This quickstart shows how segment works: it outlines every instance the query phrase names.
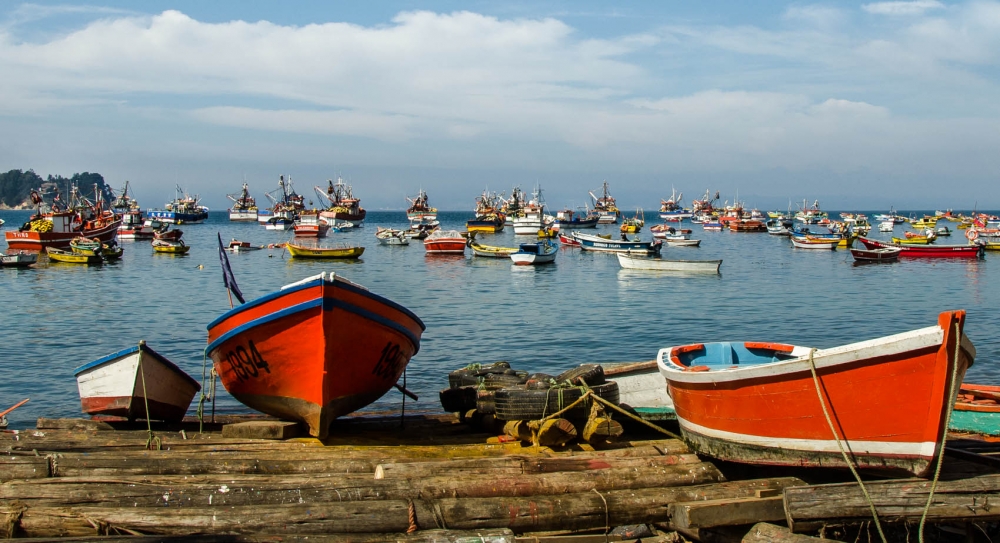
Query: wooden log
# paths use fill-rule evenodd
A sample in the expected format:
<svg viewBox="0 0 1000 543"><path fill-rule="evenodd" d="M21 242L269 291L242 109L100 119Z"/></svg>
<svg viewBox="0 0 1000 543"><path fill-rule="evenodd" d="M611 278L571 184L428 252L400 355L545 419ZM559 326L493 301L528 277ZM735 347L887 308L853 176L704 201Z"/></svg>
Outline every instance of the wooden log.
<svg viewBox="0 0 1000 543"><path fill-rule="evenodd" d="M82 536L137 533L171 535L198 534L282 534L286 535L389 532L405 532L408 527L408 499L308 504L278 504L270 506L193 507L169 506L143 507L54 506L0 502L0 521L6 518L13 535L26 537ZM493 528L509 528L516 532L590 529L669 520L669 504L681 501L745 497L762 488L782 488L803 483L796 478L778 478L680 487L536 496L521 498L454 498L412 501L419 529L483 530Z"/></svg>
<svg viewBox="0 0 1000 543"><path fill-rule="evenodd" d="M0 483L16 479L30 479L45 478L50 476L50 467L48 458L39 456L0 456Z"/></svg>
<svg viewBox="0 0 1000 543"><path fill-rule="evenodd" d="M772 542L785 543L818 543L822 541L829 542L833 540L827 539L822 539L793 533L788 528L765 522L761 522L754 525L748 533L742 538L742 543L768 543Z"/></svg>
<svg viewBox="0 0 1000 543"><path fill-rule="evenodd" d="M509 421L505 423L503 429L505 434L524 442L532 442L532 432L528 425L528 421L519 421Z"/></svg>
<svg viewBox="0 0 1000 543"><path fill-rule="evenodd" d="M697 463L644 468L622 468L583 472L563 472L527 475L513 475L501 478L456 478L452 474L414 479L372 480L370 474L349 475L339 474L280 475L276 476L246 475L154 476L99 478L92 477L59 478L25 481L18 480L0 484L0 500L16 500L26 504L76 505L95 504L111 507L137 507L181 505L188 506L229 506L285 504L289 503L316 504L327 502L370 500L500 497L505 496L524 496L663 487L709 483L723 480L722 474L710 463Z"/></svg>
<svg viewBox="0 0 1000 543"><path fill-rule="evenodd" d="M98 477L140 475L195 475L218 474L258 474L265 475L317 473L324 474L340 473L351 474L372 473L380 459L369 460L338 456L324 451L299 452L282 454L273 452L252 454L236 453L192 454L188 452L151 452L114 455L102 454L78 455L59 455L52 460L53 476L62 477Z"/></svg>
<svg viewBox="0 0 1000 543"><path fill-rule="evenodd" d="M464 475L490 475L499 476L622 468L641 468L696 463L701 461L695 454L676 454L664 456L634 457L611 457L579 454L567 457L558 457L534 458L522 456L510 456L499 459L470 459L378 464L374 469L374 479L413 479L443 474L460 472Z"/></svg>
<svg viewBox="0 0 1000 543"><path fill-rule="evenodd" d="M298 437L302 432L299 423L284 421L249 421L245 422L223 425L222 432L222 437L227 438L282 440Z"/></svg>
<svg viewBox="0 0 1000 543"><path fill-rule="evenodd" d="M618 439L624 432L622 425L609 417L599 417L587 421L581 436L584 441L594 444L595 443L612 442Z"/></svg>
<svg viewBox="0 0 1000 543"><path fill-rule="evenodd" d="M533 421L529 423L529 427L534 431L534 437L538 445L543 446L561 446L575 439L578 434L577 430L573 423L565 419L552 419L539 422Z"/></svg>
<svg viewBox="0 0 1000 543"><path fill-rule="evenodd" d="M697 529L744 525L762 521L784 521L783 497L777 496L764 498L753 497L677 503L670 506L671 526L675 529Z"/></svg>
<svg viewBox="0 0 1000 543"><path fill-rule="evenodd" d="M784 489L784 500L787 524L794 531L806 531L817 521L832 523L856 523L872 519L869 505L857 483L840 483ZM984 475L978 477L938 482L927 518L930 522L950 521L967 522L1000 519L1000 479L1000 475ZM920 519L926 505L931 482L923 479L868 481L865 485L882 522L916 521Z"/></svg>
<svg viewBox="0 0 1000 543"><path fill-rule="evenodd" d="M183 543L382 543L386 542L403 543L516 543L517 539L510 529L494 529L471 531L449 530L421 530L411 533L366 533L291 535L285 534L263 535L237 534L183 535ZM100 536L89 536L32 538L26 541L33 543L100 543L119 540L129 543L164 543L165 537L156 535Z"/></svg>

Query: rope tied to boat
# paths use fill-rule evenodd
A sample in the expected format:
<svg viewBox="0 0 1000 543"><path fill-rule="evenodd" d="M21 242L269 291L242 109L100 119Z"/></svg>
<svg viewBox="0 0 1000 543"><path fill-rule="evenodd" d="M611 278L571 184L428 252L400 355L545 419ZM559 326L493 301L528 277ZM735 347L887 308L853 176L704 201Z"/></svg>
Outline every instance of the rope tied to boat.
<svg viewBox="0 0 1000 543"><path fill-rule="evenodd" d="M931 506L942 467L948 429L953 412L956 395L956 384L958 371L962 332L960 323L955 322L955 351L951 376L951 380L947 402L946 415L944 423L938 456L927 501L920 519L918 533L918 543L923 543L925 522Z"/></svg>
<svg viewBox="0 0 1000 543"><path fill-rule="evenodd" d="M888 543L882 528L880 520L873 501L863 482L855 468L853 463L849 457L837 432L823 397L822 388L817 373L815 364L814 355L818 349L811 348L809 354L808 359L815 388L823 413L845 462L858 483L867 502L875 522L876 528L883 543Z"/></svg>
<svg viewBox="0 0 1000 543"><path fill-rule="evenodd" d="M138 369L140 373L143 389L144 413L147 424L147 438L145 446L145 450L162 450L162 443L159 436L155 436L152 430L148 402L148 396L141 353L140 354L138 364Z"/></svg>
<svg viewBox="0 0 1000 543"><path fill-rule="evenodd" d="M672 432L643 419L627 411L610 401L605 399L598 395L585 384L581 386L570 385L577 388L584 388L585 392L578 399L559 411L541 419L539 422L558 417L582 402L589 398L635 421L669 437L683 441L682 437ZM546 400L546 408L548 402Z"/></svg>
<svg viewBox="0 0 1000 543"><path fill-rule="evenodd" d="M419 529L417 523L416 515L416 511L414 503L411 498L408 502L408 527L406 531L407 534L414 533Z"/></svg>

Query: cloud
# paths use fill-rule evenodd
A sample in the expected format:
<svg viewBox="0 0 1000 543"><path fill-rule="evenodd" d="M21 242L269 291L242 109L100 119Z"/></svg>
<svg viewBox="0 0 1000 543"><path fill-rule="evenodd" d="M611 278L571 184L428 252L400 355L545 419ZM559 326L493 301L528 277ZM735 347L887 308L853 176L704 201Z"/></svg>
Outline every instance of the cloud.
<svg viewBox="0 0 1000 543"><path fill-rule="evenodd" d="M941 2L934 0L914 0L912 1L896 1L871 3L862 5L862 9L867 12L873 14L895 16L909 16L922 15L929 10L942 9L945 7Z"/></svg>

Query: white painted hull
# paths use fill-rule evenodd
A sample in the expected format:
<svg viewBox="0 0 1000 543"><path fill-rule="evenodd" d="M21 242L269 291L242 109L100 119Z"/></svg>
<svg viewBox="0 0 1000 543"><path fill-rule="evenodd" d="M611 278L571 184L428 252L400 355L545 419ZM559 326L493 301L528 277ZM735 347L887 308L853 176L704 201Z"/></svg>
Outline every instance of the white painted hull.
<svg viewBox="0 0 1000 543"><path fill-rule="evenodd" d="M672 260L635 257L621 253L617 254L621 268L628 269L633 269L698 273L718 273L721 266L722 260L706 260L702 261L686 260Z"/></svg>
<svg viewBox="0 0 1000 543"><path fill-rule="evenodd" d="M666 380L659 371L657 362L654 360L649 362L615 365L604 365L606 379L615 381L618 385L620 397L620 402L634 408L666 408L673 409L673 402L668 393Z"/></svg>
<svg viewBox="0 0 1000 543"><path fill-rule="evenodd" d="M551 253L545 254L522 253L516 252L509 255L515 265L533 265L550 263L554 262L556 255L556 251L552 251Z"/></svg>
<svg viewBox="0 0 1000 543"><path fill-rule="evenodd" d="M118 352L78 368L75 372L83 411L92 415L107 415L131 418L146 418L146 407L149 406L149 418L157 420L179 420L183 417L195 395L201 389L200 385L176 366L141 343L139 347Z"/></svg>
<svg viewBox="0 0 1000 543"><path fill-rule="evenodd" d="M237 211L229 210L229 221L258 221L258 211Z"/></svg>

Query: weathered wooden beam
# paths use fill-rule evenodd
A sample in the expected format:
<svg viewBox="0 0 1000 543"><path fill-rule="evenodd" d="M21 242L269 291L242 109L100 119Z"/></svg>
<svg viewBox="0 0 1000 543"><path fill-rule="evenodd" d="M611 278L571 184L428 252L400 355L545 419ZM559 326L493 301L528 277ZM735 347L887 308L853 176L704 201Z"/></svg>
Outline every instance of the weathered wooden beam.
<svg viewBox="0 0 1000 543"><path fill-rule="evenodd" d="M382 543L386 542L397 543L516 543L517 539L510 529L494 529L470 531L450 530L421 530L411 533L368 533L292 535L288 534L258 535L254 534L188 534L172 536L152 535L115 535L31 538L21 540L30 543L100 543L120 541L124 543L295 543Z"/></svg>
<svg viewBox="0 0 1000 543"><path fill-rule="evenodd" d="M747 525L762 521L784 521L783 499L780 495L766 498L750 497L732 499L728 498L695 502L684 502L671 505L670 509L671 525L674 529L690 529L713 528L723 526Z"/></svg>
<svg viewBox="0 0 1000 543"><path fill-rule="evenodd" d="M50 473L49 461L46 457L36 456L0 456L0 483L17 479L33 479L49 477Z"/></svg>
<svg viewBox="0 0 1000 543"><path fill-rule="evenodd" d="M536 458L511 456L500 459L473 459L379 464L374 468L375 479L404 478L416 478L448 473L460 472L464 475L491 475L498 476L576 471L583 471L618 468L642 468L697 463L702 461L695 454L685 454L661 455L645 457L611 457L579 454L568 457L554 457Z"/></svg>
<svg viewBox="0 0 1000 543"><path fill-rule="evenodd" d="M742 543L768 543L772 542L783 543L809 543L830 542L835 540L817 538L794 533L786 527L776 525L765 522L761 522L754 525L748 533L742 538Z"/></svg>
<svg viewBox="0 0 1000 543"><path fill-rule="evenodd" d="M509 476L501 478L461 478L450 474L408 479L373 480L370 474L348 475L336 474L280 475L275 476L253 475L153 476L55 478L27 481L18 480L0 484L0 500L17 500L25 504L75 505L96 504L109 507L138 507L179 505L188 506L219 506L268 505L294 503L315 504L327 502L369 500L501 497L506 496L524 496L663 487L711 483L723 480L721 473L710 463L696 463L644 468L622 468L583 472L563 472Z"/></svg>
<svg viewBox="0 0 1000 543"><path fill-rule="evenodd" d="M283 534L388 533L405 532L409 526L409 510L412 503L418 529L482 530L493 528L508 528L518 532L595 529L609 526L668 521L670 504L708 499L747 497L764 488L782 488L803 483L795 478L778 478L691 486L506 498L461 498L364 501L328 503L222 506L183 506L176 503L149 507L122 507L35 505L19 501L0 501L0 521L11 527L13 535L27 537L81 536L136 533L173 535L196 534Z"/></svg>
<svg viewBox="0 0 1000 543"><path fill-rule="evenodd" d="M854 523L872 519L869 504L857 483L842 483L784 489L784 500L787 523L793 531L817 521L829 523ZM984 475L978 477L938 482L927 517L928 521L976 521L1000 519L1000 475ZM920 519L926 505L931 482L923 479L866 482L865 486L882 522L912 521Z"/></svg>
<svg viewBox="0 0 1000 543"><path fill-rule="evenodd" d="M285 421L249 421L224 425L222 429L223 438L283 440L297 437L303 433L301 427L298 423Z"/></svg>

